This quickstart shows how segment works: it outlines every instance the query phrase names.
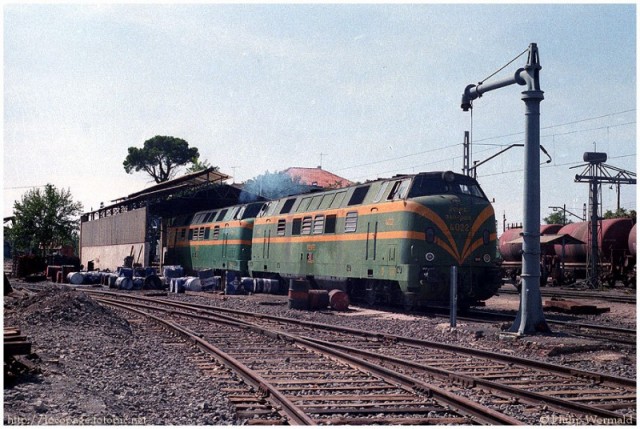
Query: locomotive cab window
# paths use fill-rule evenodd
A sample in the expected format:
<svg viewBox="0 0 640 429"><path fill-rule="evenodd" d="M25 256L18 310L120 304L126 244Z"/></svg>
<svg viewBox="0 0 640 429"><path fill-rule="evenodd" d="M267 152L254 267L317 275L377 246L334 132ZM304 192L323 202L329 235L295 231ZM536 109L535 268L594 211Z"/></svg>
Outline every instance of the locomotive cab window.
<svg viewBox="0 0 640 429"><path fill-rule="evenodd" d="M487 199L480 187L475 180L469 177L455 174L451 173L446 181L442 174L421 174L416 177L409 192L409 198L424 196L448 194L459 195L466 195L484 199Z"/></svg>
<svg viewBox="0 0 640 429"><path fill-rule="evenodd" d="M296 200L296 198L291 198L287 200L286 200L282 207L281 211L280 209L280 214L285 214L290 212Z"/></svg>
<svg viewBox="0 0 640 429"><path fill-rule="evenodd" d="M229 209L225 209L221 210L216 220L217 221L221 221L225 216L228 210Z"/></svg>
<svg viewBox="0 0 640 429"><path fill-rule="evenodd" d="M262 204L258 203L254 203L246 205L243 213L241 219L245 219L257 217L258 214L262 208Z"/></svg>
<svg viewBox="0 0 640 429"><path fill-rule="evenodd" d="M484 196L482 192L479 188L480 187L472 185L466 184L459 184L459 192L463 194L470 195L477 197L483 198Z"/></svg>
<svg viewBox="0 0 640 429"><path fill-rule="evenodd" d="M395 181L394 185L387 198L387 200L402 199L405 197L410 183L410 179L404 179L406 180Z"/></svg>
<svg viewBox="0 0 640 429"><path fill-rule="evenodd" d="M350 206L360 204L363 202L370 187L370 185L366 185L355 189L347 205Z"/></svg>

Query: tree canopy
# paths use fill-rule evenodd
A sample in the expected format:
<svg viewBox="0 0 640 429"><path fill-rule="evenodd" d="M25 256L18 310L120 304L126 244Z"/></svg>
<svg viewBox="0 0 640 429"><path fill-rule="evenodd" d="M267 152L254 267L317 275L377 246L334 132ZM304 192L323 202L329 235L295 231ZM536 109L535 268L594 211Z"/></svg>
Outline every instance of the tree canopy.
<svg viewBox="0 0 640 429"><path fill-rule="evenodd" d="M615 211L609 210L608 210L604 213L603 217L604 219L619 218L630 218L634 220L635 223L636 215L636 211L632 209L628 211L624 208L620 208Z"/></svg>
<svg viewBox="0 0 640 429"><path fill-rule="evenodd" d="M53 184L46 184L43 190L37 188L28 191L22 196L20 201L14 202L14 219L12 228L7 231L7 235L12 239L16 248L24 250L32 250L45 253L55 246L72 243L77 233L82 206L81 202L74 202L70 190L58 190Z"/></svg>
<svg viewBox="0 0 640 429"><path fill-rule="evenodd" d="M567 218L565 213L562 211L557 211L550 213L548 216L543 219L546 224L550 225L559 224L561 225L573 223L573 221Z"/></svg>
<svg viewBox="0 0 640 429"><path fill-rule="evenodd" d="M131 147L128 148L128 154L123 164L125 171L130 174L133 170L137 172L142 170L146 172L154 179L156 183L161 183L172 179L175 175L177 167L185 165L195 159L199 159L199 150L195 147L190 148L188 142L182 139L170 136L156 136L144 142L143 148Z"/></svg>
<svg viewBox="0 0 640 429"><path fill-rule="evenodd" d="M212 167L206 158L203 162L198 158L200 157L195 157L189 162L191 162L191 166L186 169L187 174L188 173L192 173L205 170L209 168L213 168L214 171L219 171L219 167Z"/></svg>

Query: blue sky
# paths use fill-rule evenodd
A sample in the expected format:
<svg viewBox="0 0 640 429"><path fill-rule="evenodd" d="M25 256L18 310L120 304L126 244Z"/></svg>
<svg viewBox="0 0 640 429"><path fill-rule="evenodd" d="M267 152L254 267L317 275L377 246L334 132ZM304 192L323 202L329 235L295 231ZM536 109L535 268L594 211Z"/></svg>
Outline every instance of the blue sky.
<svg viewBox="0 0 640 429"><path fill-rule="evenodd" d="M31 187L50 183L66 189L89 210L153 184L143 173L128 175L121 166L129 146L141 147L144 141L158 134L180 137L199 148L202 157L239 181L290 167L321 167L353 181L431 170L461 171L463 131L471 129L470 115L460 109L460 97L467 84L479 82L525 50L532 41L538 45L542 67L540 79L545 98L541 104L541 143L550 153L554 162L541 168L542 218L552 211L546 207L564 205L578 215L588 198L588 186L573 181L584 152L597 150L609 153L609 164L636 172L636 7L634 3L614 5L534 4L410 4L283 4L204 4L4 5L4 217L12 213L13 202ZM479 162L512 143L523 143L524 105L519 96L524 87L512 86L487 94L473 103L473 158ZM479 169L479 181L494 203L499 222L522 222L523 150L517 147ZM621 206L636 209L636 186L622 186ZM615 209L616 192L603 185L604 209ZM496 77L503 77L526 64L523 55Z"/></svg>

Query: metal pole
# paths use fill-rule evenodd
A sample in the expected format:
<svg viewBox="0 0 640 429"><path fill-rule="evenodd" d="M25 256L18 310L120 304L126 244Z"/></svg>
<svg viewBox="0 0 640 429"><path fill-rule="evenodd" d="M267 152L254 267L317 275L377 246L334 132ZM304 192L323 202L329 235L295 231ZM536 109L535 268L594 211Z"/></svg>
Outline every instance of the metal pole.
<svg viewBox="0 0 640 429"><path fill-rule="evenodd" d="M463 154L463 174L470 177L470 146L469 135L470 137L469 131L464 131Z"/></svg>
<svg viewBox="0 0 640 429"><path fill-rule="evenodd" d="M456 327L457 297L457 290L458 286L457 277L457 266L451 266L451 272L450 295L450 327Z"/></svg>
<svg viewBox="0 0 640 429"><path fill-rule="evenodd" d="M523 240L523 248L522 283L520 311L511 329L521 335L525 333L550 331L544 317L540 289L540 166L539 146L540 142L540 103L544 98L543 91L534 89L522 92L522 98L525 103L526 132L525 137L524 205Z"/></svg>
<svg viewBox="0 0 640 429"><path fill-rule="evenodd" d="M590 287L594 288L599 285L598 276L598 269L599 257L598 252L599 208L598 181L594 178L590 184L591 189L590 189L592 198L591 211L591 233L590 237L591 239L590 258L588 258L589 268L589 277ZM594 177L596 174L596 168L594 165Z"/></svg>

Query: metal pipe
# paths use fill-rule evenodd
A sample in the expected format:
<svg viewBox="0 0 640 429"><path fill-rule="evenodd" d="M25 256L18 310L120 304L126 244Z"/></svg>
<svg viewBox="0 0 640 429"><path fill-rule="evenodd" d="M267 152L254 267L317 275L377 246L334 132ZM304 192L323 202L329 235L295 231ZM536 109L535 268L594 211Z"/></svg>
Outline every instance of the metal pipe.
<svg viewBox="0 0 640 429"><path fill-rule="evenodd" d="M454 328L456 327L457 307L457 290L458 286L457 275L457 266L451 266L451 275L450 280L451 278L450 291L450 327Z"/></svg>
<svg viewBox="0 0 640 429"><path fill-rule="evenodd" d="M468 111L471 107L471 102L477 98L481 97L484 93L514 84L526 85L526 81L521 74L525 72L525 71L522 67L514 73L514 75L503 79L487 83L481 83L476 85L472 84L466 87L462 97L461 107L464 111Z"/></svg>

